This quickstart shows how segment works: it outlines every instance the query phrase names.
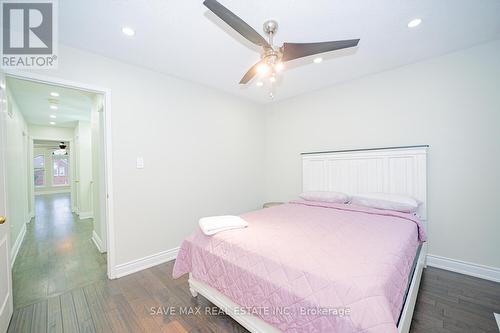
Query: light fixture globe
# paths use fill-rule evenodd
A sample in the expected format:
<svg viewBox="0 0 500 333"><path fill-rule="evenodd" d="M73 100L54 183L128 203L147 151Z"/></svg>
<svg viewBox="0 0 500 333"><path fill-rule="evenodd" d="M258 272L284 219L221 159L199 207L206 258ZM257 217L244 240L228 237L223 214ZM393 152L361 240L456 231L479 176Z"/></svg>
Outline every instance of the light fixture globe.
<svg viewBox="0 0 500 333"><path fill-rule="evenodd" d="M278 29L278 22L274 20L266 20L268 21L264 22L263 27L264 32L269 35L272 35L276 33Z"/></svg>

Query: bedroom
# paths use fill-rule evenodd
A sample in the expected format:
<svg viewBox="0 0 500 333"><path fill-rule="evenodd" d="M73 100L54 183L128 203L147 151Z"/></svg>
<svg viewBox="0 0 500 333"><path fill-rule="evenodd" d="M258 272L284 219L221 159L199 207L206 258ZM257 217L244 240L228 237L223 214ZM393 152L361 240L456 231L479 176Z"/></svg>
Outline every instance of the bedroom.
<svg viewBox="0 0 500 333"><path fill-rule="evenodd" d="M143 6L134 2L98 1L58 2L58 66L50 69L3 69L7 76L106 93L107 105L108 230L108 284L119 291L116 302L121 306L110 305L105 313L111 325L122 323L124 331L152 331L164 329L195 330L206 322L214 330L239 330L238 324L226 316L150 316L149 307L179 306L173 299L193 305L186 277L176 280L171 279L173 261L183 240L197 229L199 219L206 216L236 215L260 209L264 203L296 200L302 191L302 153L359 149L427 145L427 263L420 288L446 274L455 288L463 288L461 297L452 293L452 301L429 299L427 292L418 293L413 331L485 331L497 329L493 312L500 313L498 298L500 232L496 210L500 192L497 174L500 164L498 131L500 100L497 93L500 74L500 4L496 1L484 1L480 7L472 1L412 2L319 2L314 6L304 3L219 1L265 37L262 24L271 17L280 24L273 43L280 46L286 41L303 43L360 38L357 47L323 54L321 63L312 56L288 62L279 74L270 100L270 82L259 88L255 79L243 87L238 84L248 68L258 61L261 50L228 26L199 1L177 4L154 0ZM17 313L35 313L35 304ZM419 17L422 23L412 28L407 24ZM454 285L464 279L473 289ZM87 299L89 311L93 319L94 303ZM428 287L445 293L440 283ZM483 278L478 280L448 270ZM419 294L424 308L419 313ZM112 303L109 289L105 298Z"/></svg>

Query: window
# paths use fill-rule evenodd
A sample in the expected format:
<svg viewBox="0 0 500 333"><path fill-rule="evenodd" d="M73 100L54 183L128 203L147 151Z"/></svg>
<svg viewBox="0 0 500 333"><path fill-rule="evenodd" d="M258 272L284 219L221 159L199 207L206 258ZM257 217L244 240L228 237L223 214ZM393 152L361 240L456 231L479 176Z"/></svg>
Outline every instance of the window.
<svg viewBox="0 0 500 333"><path fill-rule="evenodd" d="M43 155L38 155L34 157L34 182L35 186L45 186L45 159Z"/></svg>
<svg viewBox="0 0 500 333"><path fill-rule="evenodd" d="M68 168L68 156L59 156L53 155L53 186L62 186L69 185Z"/></svg>

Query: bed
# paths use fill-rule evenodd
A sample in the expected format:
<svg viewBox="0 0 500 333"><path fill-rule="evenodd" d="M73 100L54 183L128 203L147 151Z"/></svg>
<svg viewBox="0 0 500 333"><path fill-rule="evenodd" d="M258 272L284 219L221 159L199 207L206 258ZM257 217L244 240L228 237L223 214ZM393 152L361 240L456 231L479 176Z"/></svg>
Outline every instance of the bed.
<svg viewBox="0 0 500 333"><path fill-rule="evenodd" d="M200 293L252 332L408 332L426 253L425 245L426 193L426 146L386 149L303 154L303 190L337 190L352 193L367 191L411 194L422 202L418 217L408 214L351 205L301 201L293 201L287 204L240 215L249 223L249 228L227 231L209 237L197 230L183 242L174 267L174 278L189 273L190 290L195 297Z"/></svg>

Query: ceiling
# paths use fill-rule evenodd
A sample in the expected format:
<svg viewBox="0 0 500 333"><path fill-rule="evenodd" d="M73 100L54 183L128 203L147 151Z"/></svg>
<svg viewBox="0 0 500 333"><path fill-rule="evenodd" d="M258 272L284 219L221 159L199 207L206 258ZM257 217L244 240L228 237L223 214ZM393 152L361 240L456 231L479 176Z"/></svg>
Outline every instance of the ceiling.
<svg viewBox="0 0 500 333"><path fill-rule="evenodd" d="M88 92L40 83L7 77L7 85L25 119L29 124L36 125L74 128L78 121L90 121L92 103L94 94ZM60 97L53 97L49 94L56 91ZM51 105L57 106L57 110L51 109ZM51 115L57 117L51 119ZM52 126L50 122L56 123Z"/></svg>
<svg viewBox="0 0 500 333"><path fill-rule="evenodd" d="M314 1L298 0L219 0L223 4L261 33L263 22L270 18L276 19L280 26L274 42L279 46L284 42L309 42L361 38L357 49L329 54L321 64L312 64L310 58L288 63L277 87L275 100L283 99L344 81L426 59L495 39L500 38L500 0L494 0L391 0L365 1L318 0ZM249 67L259 59L258 49L251 45L203 6L201 0L187 0L183 1L163 0L134 1L129 0L59 1L59 36L61 43L118 59L209 86L260 102L269 102L268 88L255 86L255 81L247 87L238 86L238 82ZM123 25L133 27L136 32L135 37L127 37L120 32ZM408 21L417 17L423 20L421 25L412 29L407 27Z"/></svg>

